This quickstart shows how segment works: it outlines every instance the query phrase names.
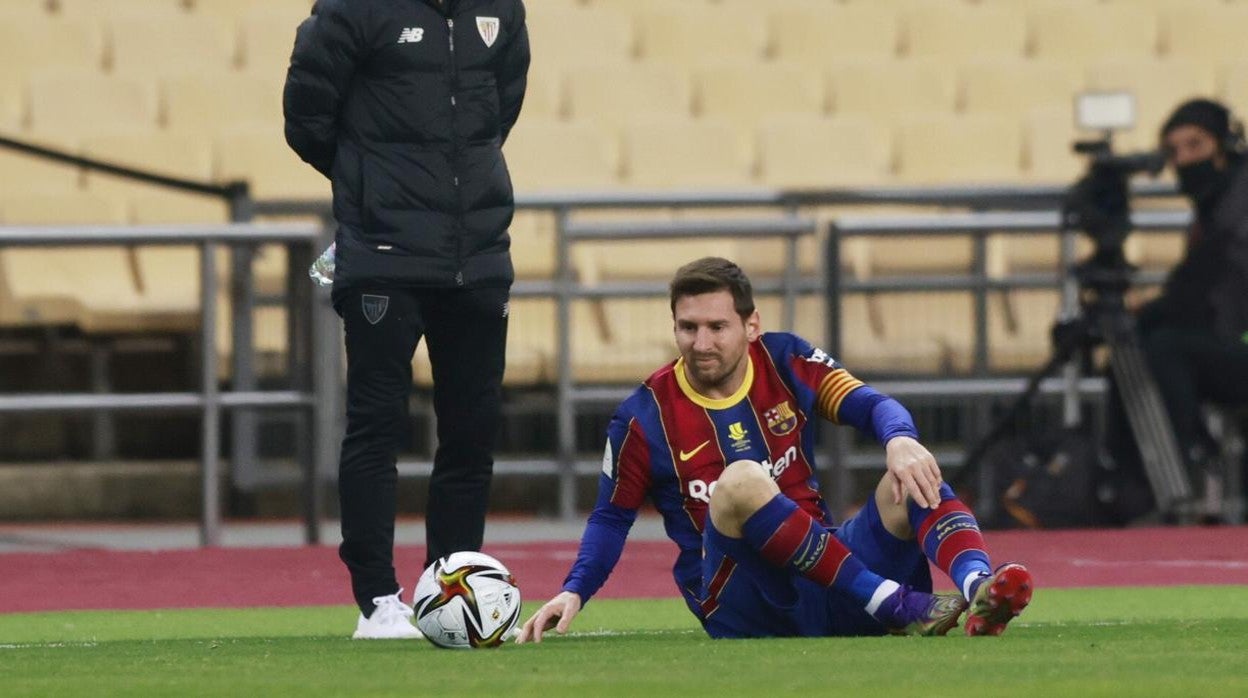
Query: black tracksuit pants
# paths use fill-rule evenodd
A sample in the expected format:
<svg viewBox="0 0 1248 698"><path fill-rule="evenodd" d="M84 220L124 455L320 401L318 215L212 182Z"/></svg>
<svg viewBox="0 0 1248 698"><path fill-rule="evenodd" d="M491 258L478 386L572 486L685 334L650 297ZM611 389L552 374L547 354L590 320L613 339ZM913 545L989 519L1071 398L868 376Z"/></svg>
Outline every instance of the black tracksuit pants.
<svg viewBox="0 0 1248 698"><path fill-rule="evenodd" d="M1215 448L1205 428L1200 407L1205 402L1229 405L1248 405L1248 343L1218 338L1211 331L1199 328L1160 325L1141 328L1141 345L1168 412L1178 446L1184 457L1192 482L1198 493L1202 487L1204 458ZM1106 426L1107 445L1119 466L1117 475L1122 498L1123 518L1128 519L1149 512L1153 504L1137 446L1116 386L1111 382Z"/></svg>
<svg viewBox="0 0 1248 698"><path fill-rule="evenodd" d="M427 554L425 564L459 550L480 550L501 412L501 386L505 361L508 288L494 287L469 289L346 288L334 301L343 318L347 359L347 422L339 466L339 491L343 539L339 554L351 573L353 595L365 616L373 612L373 597L392 594L399 588L393 562L398 450L408 428L412 354L422 337L427 341L433 375L433 396L438 438L426 512Z"/></svg>

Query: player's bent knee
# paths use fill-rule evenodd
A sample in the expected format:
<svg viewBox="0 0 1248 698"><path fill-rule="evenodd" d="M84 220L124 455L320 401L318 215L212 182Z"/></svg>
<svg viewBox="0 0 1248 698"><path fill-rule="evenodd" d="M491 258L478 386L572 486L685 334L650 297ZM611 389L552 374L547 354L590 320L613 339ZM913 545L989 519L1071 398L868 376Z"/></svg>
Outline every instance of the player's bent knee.
<svg viewBox="0 0 1248 698"><path fill-rule="evenodd" d="M755 461L741 460L728 465L715 484L710 497L710 508L713 519L717 526L742 521L769 501L780 490L762 465Z"/></svg>

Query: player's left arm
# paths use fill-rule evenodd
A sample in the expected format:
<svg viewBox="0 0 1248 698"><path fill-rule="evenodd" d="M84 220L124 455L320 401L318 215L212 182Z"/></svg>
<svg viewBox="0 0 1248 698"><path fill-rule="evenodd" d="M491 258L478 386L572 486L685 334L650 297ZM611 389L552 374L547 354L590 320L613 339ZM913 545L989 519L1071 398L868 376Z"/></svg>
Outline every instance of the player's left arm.
<svg viewBox="0 0 1248 698"><path fill-rule="evenodd" d="M870 387L855 377L831 356L794 336L792 368L795 378L815 391L814 408L819 415L837 424L848 424L873 437L885 447L887 472L891 478L894 502L899 505L907 494L921 506L933 508L939 505L942 475L934 457L918 440L918 432L911 415L897 400Z"/></svg>

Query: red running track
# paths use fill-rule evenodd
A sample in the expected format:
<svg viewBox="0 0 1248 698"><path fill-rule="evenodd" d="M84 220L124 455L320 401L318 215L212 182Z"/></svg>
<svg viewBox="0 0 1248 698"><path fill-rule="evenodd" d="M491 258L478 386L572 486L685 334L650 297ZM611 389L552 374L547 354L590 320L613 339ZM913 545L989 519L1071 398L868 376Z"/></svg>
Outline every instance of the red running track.
<svg viewBox="0 0 1248 698"><path fill-rule="evenodd" d="M49 553L0 554L0 613L80 609L128 609L329 605L350 603L347 575L332 546L287 548L222 548L152 552L132 552L86 549ZM1027 563L1041 588L1095 586L1146 586L1192 584L1248 584L1248 527L988 532L986 536L994 562L1015 560ZM603 598L676 596L670 570L675 551L671 542L635 541L629 543L615 572L598 596ZM516 575L526 598L536 600L556 594L577 549L574 541L491 545L485 550L504 561ZM424 550L414 546L400 546L396 554L401 583L411 591ZM944 575L937 573L938 586L951 587Z"/></svg>

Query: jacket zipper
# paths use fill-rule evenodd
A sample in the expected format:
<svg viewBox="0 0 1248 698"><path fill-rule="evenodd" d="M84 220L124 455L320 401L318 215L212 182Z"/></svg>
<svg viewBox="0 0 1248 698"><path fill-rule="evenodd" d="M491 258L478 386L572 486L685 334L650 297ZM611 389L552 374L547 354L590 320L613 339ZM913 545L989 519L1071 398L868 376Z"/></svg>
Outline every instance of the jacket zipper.
<svg viewBox="0 0 1248 698"><path fill-rule="evenodd" d="M454 37L454 18L447 17L449 55L451 74L451 130L452 152L452 167L453 183L457 208L455 217L456 229L455 282L457 286L463 286L464 282L463 271L463 243L462 216L463 203L458 174L459 165L461 160L460 145L456 127L457 119L457 107L455 93L458 85L457 66Z"/></svg>

